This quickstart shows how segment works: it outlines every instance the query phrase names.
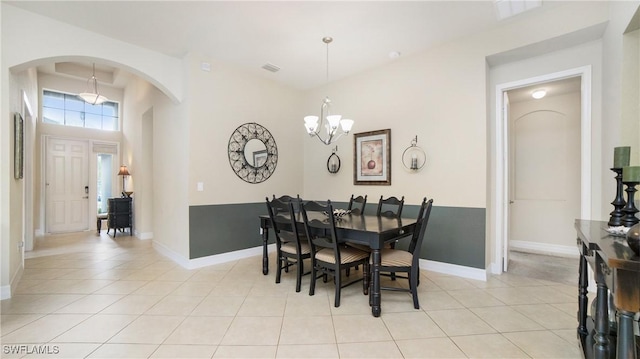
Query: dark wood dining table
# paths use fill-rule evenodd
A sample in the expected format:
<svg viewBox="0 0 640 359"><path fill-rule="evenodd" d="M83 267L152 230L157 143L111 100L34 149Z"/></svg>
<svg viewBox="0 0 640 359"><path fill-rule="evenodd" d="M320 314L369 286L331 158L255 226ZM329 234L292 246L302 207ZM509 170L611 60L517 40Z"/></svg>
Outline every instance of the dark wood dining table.
<svg viewBox="0 0 640 359"><path fill-rule="evenodd" d="M381 313L380 272L381 257L380 250L384 247L384 243L394 240L400 236L409 235L414 231L417 219L415 218L388 218L383 216L367 215L355 215L347 214L338 221L336 221L338 236L348 243L355 243L365 245L371 247L372 263L372 283L371 287L372 311L373 316L379 317ZM267 244L269 237L269 228L272 228L270 219L268 215L259 215L260 223L260 230L263 242L263 274L268 274L268 259ZM303 223L301 215L298 213L296 219L297 223Z"/></svg>

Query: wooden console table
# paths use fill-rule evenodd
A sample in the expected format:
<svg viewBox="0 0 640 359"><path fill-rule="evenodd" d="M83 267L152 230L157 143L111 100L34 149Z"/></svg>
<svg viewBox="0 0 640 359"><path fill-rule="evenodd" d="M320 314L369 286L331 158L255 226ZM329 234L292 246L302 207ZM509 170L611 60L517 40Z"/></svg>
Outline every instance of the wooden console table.
<svg viewBox="0 0 640 359"><path fill-rule="evenodd" d="M634 333L634 319L635 313L640 311L640 260L626 244L626 238L613 236L606 232L607 223L603 221L576 220L575 225L577 232L577 242L580 252L579 270L578 323L577 333L585 358L609 359L614 358L638 358L638 345ZM588 299L587 295L588 277L588 267L592 268L597 285L596 302L596 311L593 323L587 317ZM613 298L617 314L617 333L612 333L609 324L609 292Z"/></svg>

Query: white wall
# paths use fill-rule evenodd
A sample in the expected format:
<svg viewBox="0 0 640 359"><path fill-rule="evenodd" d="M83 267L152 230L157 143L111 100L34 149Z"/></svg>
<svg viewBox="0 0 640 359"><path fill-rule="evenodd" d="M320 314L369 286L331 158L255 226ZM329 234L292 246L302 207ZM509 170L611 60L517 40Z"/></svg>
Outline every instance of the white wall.
<svg viewBox="0 0 640 359"><path fill-rule="evenodd" d="M301 153L303 133L301 106L302 98L301 94L294 90L267 79L260 78L243 72L229 65L190 53L186 62L189 79L188 95L189 123L188 161L189 165L188 178L189 205L196 205L264 202L266 196L302 193L303 170ZM231 135L238 126L249 122L255 122L268 129L275 140L278 151L278 161L276 169L270 178L260 184L250 184L240 179L231 168L228 155L228 143ZM211 64L211 71L202 71L200 68L203 61ZM204 191L197 191L197 182L203 182Z"/></svg>

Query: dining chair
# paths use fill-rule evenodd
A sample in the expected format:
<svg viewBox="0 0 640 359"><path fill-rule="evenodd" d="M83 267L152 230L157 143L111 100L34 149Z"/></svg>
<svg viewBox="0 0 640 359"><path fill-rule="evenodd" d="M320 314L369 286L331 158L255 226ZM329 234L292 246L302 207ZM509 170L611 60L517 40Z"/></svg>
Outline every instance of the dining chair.
<svg viewBox="0 0 640 359"><path fill-rule="evenodd" d="M341 289L363 280L363 294L368 295L369 253L340 243L336 228L336 219L333 213L333 206L329 200L326 205L312 200L302 205L302 216L311 252L312 271L309 295L314 295L316 281L319 277L318 272L322 277L333 276L335 284L335 295L334 306L339 308ZM343 284L342 279L342 271L360 264L364 265L363 277Z"/></svg>
<svg viewBox="0 0 640 359"><path fill-rule="evenodd" d="M274 193L273 198L273 199L277 199L283 202L293 202L295 212L299 212L302 201L299 194L298 193L295 197L288 195L283 195L277 198L276 197Z"/></svg>
<svg viewBox="0 0 640 359"><path fill-rule="evenodd" d="M349 202L347 210L351 211L352 214L361 215L363 215L367 200L367 195L363 196L358 196L354 198L354 195L352 194Z"/></svg>
<svg viewBox="0 0 640 359"><path fill-rule="evenodd" d="M406 291L412 293L414 308L419 310L419 305L417 288L419 284L419 275L420 271L419 264L420 253L431 211L433 199L427 200L425 196L421 205L419 212L419 216L407 250L386 248L381 250L381 261L380 272L392 274L406 272L406 276L397 275L396 278L401 278L408 279L409 284L409 288L391 287L381 287L380 290Z"/></svg>
<svg viewBox="0 0 640 359"><path fill-rule="evenodd" d="M306 236L301 238L300 234L303 230L296 221L296 216L293 205L293 201L285 202L275 199L270 202L268 196L266 199L269 215L275 235L276 241L276 252L277 262L276 283L280 283L281 279L281 273L283 269L288 272L289 267L296 265L296 292L300 292L302 276L309 273L304 273L304 259L310 258L311 252Z"/></svg>
<svg viewBox="0 0 640 359"><path fill-rule="evenodd" d="M377 216L382 216L394 218L400 218L402 213L404 202L404 196L400 199L394 196L389 197L385 199L381 195L378 205L376 213Z"/></svg>

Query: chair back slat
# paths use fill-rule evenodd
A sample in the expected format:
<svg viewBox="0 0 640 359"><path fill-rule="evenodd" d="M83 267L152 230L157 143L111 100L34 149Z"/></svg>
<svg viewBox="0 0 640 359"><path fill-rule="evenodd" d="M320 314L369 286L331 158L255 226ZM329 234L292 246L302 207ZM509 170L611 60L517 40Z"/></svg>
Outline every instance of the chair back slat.
<svg viewBox="0 0 640 359"><path fill-rule="evenodd" d="M282 202L288 203L289 202L293 202L294 209L296 213L299 212L301 204L303 202L299 194L295 197L288 195L283 195L277 198L276 197L274 193L273 198L273 199L277 199Z"/></svg>
<svg viewBox="0 0 640 359"><path fill-rule="evenodd" d="M401 218L404 202L404 196L400 199L394 196L389 197L385 199L381 195L378 205L376 215L379 216L383 216L393 218Z"/></svg>
<svg viewBox="0 0 640 359"><path fill-rule="evenodd" d="M276 243L279 247L284 242L295 241L298 247L300 239L297 234L301 232L295 219L295 215L292 202L285 202L278 199L274 199L270 201L268 197L266 199L268 211L276 237Z"/></svg>
<svg viewBox="0 0 640 359"><path fill-rule="evenodd" d="M351 211L352 214L359 215L363 215L367 200L367 195L363 196L358 196L354 198L354 196L352 193L347 210ZM355 204L356 206L353 205Z"/></svg>

